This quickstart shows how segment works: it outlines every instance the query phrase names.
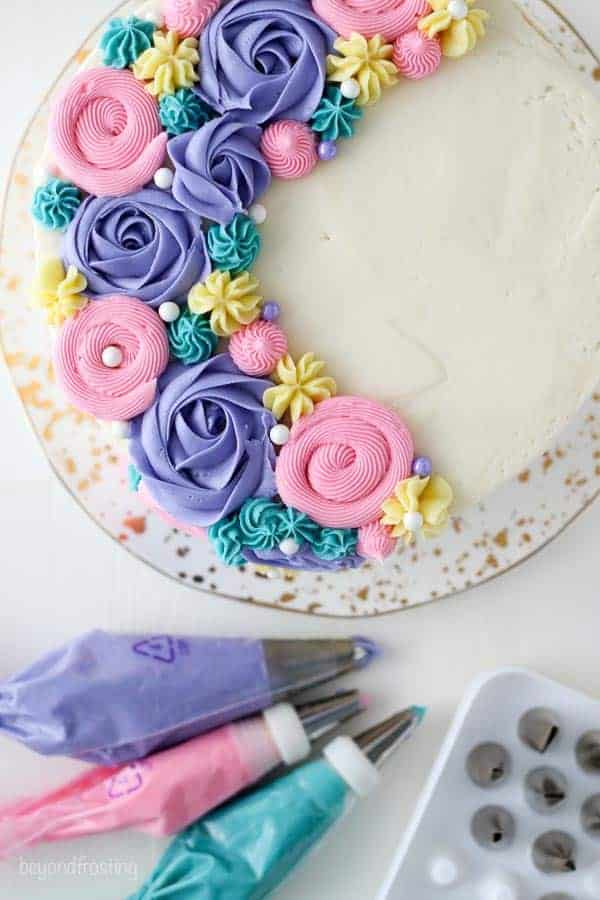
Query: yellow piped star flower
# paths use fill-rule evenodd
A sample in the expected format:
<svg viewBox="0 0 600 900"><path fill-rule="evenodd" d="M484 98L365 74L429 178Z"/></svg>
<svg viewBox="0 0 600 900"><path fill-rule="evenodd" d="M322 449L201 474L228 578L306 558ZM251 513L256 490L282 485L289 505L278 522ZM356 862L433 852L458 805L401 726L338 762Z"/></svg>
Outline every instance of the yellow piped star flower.
<svg viewBox="0 0 600 900"><path fill-rule="evenodd" d="M198 40L192 37L181 39L175 31L158 31L154 32L154 47L145 50L133 65L133 73L138 80L145 81L147 90L156 97L174 93L178 88L191 88L199 79L194 67L199 63Z"/></svg>
<svg viewBox="0 0 600 900"><path fill-rule="evenodd" d="M33 285L32 296L33 304L38 308L45 310L48 324L54 326L61 326L67 319L76 315L88 302L88 297L81 295L87 286L87 280L74 266L70 266L66 273L60 258L50 258L41 263Z"/></svg>
<svg viewBox="0 0 600 900"><path fill-rule="evenodd" d="M432 537L441 533L447 526L449 519L449 510L453 501L453 490L445 479L436 474L426 478L412 477L400 482L396 487L394 496L384 503L382 509L384 514L380 522L385 526L391 526L393 537L403 537L409 545L415 540L416 534L420 532L427 537Z"/></svg>
<svg viewBox="0 0 600 900"><path fill-rule="evenodd" d="M315 359L315 353L305 353L296 364L289 353L278 362L273 377L280 383L275 386L267 389L263 397L264 406L272 411L274 415L279 421L288 411L292 422L296 422L299 418L312 412L315 404L336 395L337 387L333 378L321 375L326 363Z"/></svg>
<svg viewBox="0 0 600 900"><path fill-rule="evenodd" d="M489 13L482 9L472 8L475 0L429 0L433 12L420 20L417 27L431 38L441 33L441 43L443 55L453 58L458 58L463 56L474 48L479 38L484 38L486 31L485 24L490 18Z"/></svg>
<svg viewBox="0 0 600 900"><path fill-rule="evenodd" d="M260 314L263 297L257 293L259 286L259 281L246 270L233 279L229 271L214 270L204 283L198 283L191 290L188 296L188 307L194 314L210 314L210 324L214 333L221 337L229 337L243 326L249 324L258 318Z"/></svg>
<svg viewBox="0 0 600 900"><path fill-rule="evenodd" d="M353 77L358 81L360 92L356 100L357 105L363 106L375 103L380 99L382 88L394 85L398 79L398 69L392 61L393 46L386 43L382 35L378 34L368 40L360 34L352 32L349 41L339 36L333 46L339 55L330 54L327 58L327 73L329 82L342 82Z"/></svg>

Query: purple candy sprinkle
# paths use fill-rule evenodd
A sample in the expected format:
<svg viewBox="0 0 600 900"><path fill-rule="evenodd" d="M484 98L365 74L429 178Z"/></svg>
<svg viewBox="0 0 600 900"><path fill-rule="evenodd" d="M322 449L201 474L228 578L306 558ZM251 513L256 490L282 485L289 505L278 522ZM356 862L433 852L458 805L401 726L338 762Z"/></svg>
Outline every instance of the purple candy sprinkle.
<svg viewBox="0 0 600 900"><path fill-rule="evenodd" d="M318 146L318 152L319 158L323 161L331 161L337 154L337 147L335 141L330 140L320 142Z"/></svg>
<svg viewBox="0 0 600 900"><path fill-rule="evenodd" d="M268 301L263 305L262 312L262 319L268 321L276 321L280 318L281 309L280 304L274 301Z"/></svg>
<svg viewBox="0 0 600 900"><path fill-rule="evenodd" d="M427 456L419 456L414 459L412 467L413 475L423 478L428 477L432 474L432 460Z"/></svg>

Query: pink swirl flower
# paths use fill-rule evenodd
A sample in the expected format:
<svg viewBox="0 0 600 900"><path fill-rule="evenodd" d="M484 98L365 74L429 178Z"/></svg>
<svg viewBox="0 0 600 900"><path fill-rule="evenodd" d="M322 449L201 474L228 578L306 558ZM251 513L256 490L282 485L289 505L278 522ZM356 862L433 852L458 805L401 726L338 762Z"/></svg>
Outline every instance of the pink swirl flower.
<svg viewBox="0 0 600 900"><path fill-rule="evenodd" d="M294 179L309 174L317 164L318 158L314 133L306 123L290 120L280 120L267 127L263 134L261 142L261 151L273 175L285 179Z"/></svg>
<svg viewBox="0 0 600 900"><path fill-rule="evenodd" d="M309 515L321 525L331 527L358 527L369 524L380 515L383 502L391 496L397 483L410 475L414 451L412 436L404 422L393 412L372 401L360 397L342 396L320 402L312 414L302 418L293 426L289 440L283 448L278 459L276 473L278 491L284 503Z"/></svg>
<svg viewBox="0 0 600 900"><path fill-rule="evenodd" d="M391 535L391 528L382 525L380 521L376 520L366 525L360 527L358 534L357 554L366 559L371 559L381 562L386 558L392 554L396 547L398 541Z"/></svg>
<svg viewBox="0 0 600 900"><path fill-rule="evenodd" d="M425 0L311 0L314 11L339 34L348 39L353 31L369 39L379 33L389 41L414 28L421 17L430 11L429 3Z"/></svg>
<svg viewBox="0 0 600 900"><path fill-rule="evenodd" d="M202 31L207 22L216 11L219 6L220 0L164 0L163 9L165 23L168 29L176 32L182 37L197 37Z"/></svg>
<svg viewBox="0 0 600 900"><path fill-rule="evenodd" d="M82 72L74 78L54 108L49 127L49 139L51 151L65 175L86 191L97 196L119 196L136 191L149 181L164 161L167 135L161 128L156 102L130 71L102 67Z"/></svg>
<svg viewBox="0 0 600 900"><path fill-rule="evenodd" d="M278 325L264 320L257 320L251 324L240 329L231 336L228 349L235 364L245 374L255 376L264 376L272 373L280 359L287 353L288 345L286 335Z"/></svg>
<svg viewBox="0 0 600 900"><path fill-rule="evenodd" d="M169 360L169 347L166 328L156 313L140 300L119 295L112 295L90 303L60 330L54 353L56 375L68 399L78 408L103 420L127 420L146 410L153 402L156 390L156 379L165 369ZM110 367L103 362L103 354L108 347L117 348L122 360L116 367Z"/></svg>
<svg viewBox="0 0 600 900"><path fill-rule="evenodd" d="M441 64L442 52L440 40L436 37L431 38L417 28L398 37L394 43L393 55L392 60L398 69L405 77L415 80L421 79L435 72Z"/></svg>

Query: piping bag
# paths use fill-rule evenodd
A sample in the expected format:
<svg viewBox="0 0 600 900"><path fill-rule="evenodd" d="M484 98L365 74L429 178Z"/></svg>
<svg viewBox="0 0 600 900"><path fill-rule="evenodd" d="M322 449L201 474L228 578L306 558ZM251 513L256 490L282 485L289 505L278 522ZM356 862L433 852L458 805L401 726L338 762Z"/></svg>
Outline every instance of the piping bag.
<svg viewBox="0 0 600 900"><path fill-rule="evenodd" d="M260 779L280 764L292 765L309 756L311 743L334 729L342 722L363 711L366 705L358 691L346 691L298 706L282 703L268 709L261 715L228 724L177 746L152 755L141 761L116 767L96 768L47 795L17 803L0 811L0 858L36 844L131 827L158 836L175 834L209 811Z"/></svg>
<svg viewBox="0 0 600 900"><path fill-rule="evenodd" d="M412 734L425 715L423 707L411 707L364 732L354 740L346 736L338 737L325 747L322 759L306 763L291 772L214 812L191 826L172 841L148 881L128 900L259 900L270 895L291 873L295 867L352 805L355 798L366 796L380 781L379 767L395 748Z"/></svg>
<svg viewBox="0 0 600 900"><path fill-rule="evenodd" d="M333 640L253 640L230 638L117 635L97 630L87 633L44 657L25 670L0 683L0 734L11 736L41 754L70 756L105 766L132 761L177 744L222 725L260 711L301 690L318 685L352 670L366 666L378 650L368 638Z"/></svg>

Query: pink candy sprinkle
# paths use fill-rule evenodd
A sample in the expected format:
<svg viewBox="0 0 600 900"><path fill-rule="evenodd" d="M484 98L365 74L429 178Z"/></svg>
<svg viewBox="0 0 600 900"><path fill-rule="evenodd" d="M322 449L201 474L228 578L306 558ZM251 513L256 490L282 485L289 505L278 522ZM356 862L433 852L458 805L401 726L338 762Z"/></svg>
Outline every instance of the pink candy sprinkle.
<svg viewBox="0 0 600 900"><path fill-rule="evenodd" d="M309 126L304 123L291 120L280 120L265 128L261 143L261 151L273 175L286 179L293 179L301 177L311 172L318 162L315 136Z"/></svg>
<svg viewBox="0 0 600 900"><path fill-rule="evenodd" d="M280 359L287 353L288 345L286 335L278 325L272 322L262 320L258 320L242 328L233 334L229 342L229 352L235 364L244 374L261 377L272 373Z"/></svg>
<svg viewBox="0 0 600 900"><path fill-rule="evenodd" d="M391 535L391 529L385 526L379 521L374 521L359 528L357 551L358 555L366 559L372 559L381 562L393 553L397 544L397 540Z"/></svg>
<svg viewBox="0 0 600 900"><path fill-rule="evenodd" d="M208 21L217 10L220 0L164 0L163 8L165 23L168 29L177 32L180 37L196 37L201 33Z"/></svg>
<svg viewBox="0 0 600 900"><path fill-rule="evenodd" d="M434 73L440 67L442 56L441 44L437 37L431 38L419 30L415 29L399 37L394 43L393 55L392 59L401 74L410 79L418 80Z"/></svg>

